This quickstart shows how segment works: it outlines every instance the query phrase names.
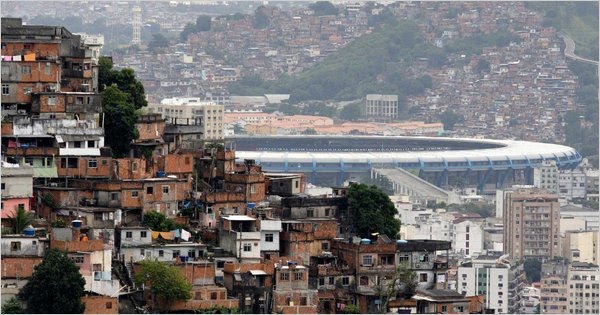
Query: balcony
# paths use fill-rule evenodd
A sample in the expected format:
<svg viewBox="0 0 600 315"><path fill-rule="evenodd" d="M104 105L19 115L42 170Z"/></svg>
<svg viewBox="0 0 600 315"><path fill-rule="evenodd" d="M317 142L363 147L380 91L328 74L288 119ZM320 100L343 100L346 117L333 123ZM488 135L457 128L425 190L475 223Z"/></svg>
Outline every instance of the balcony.
<svg viewBox="0 0 600 315"><path fill-rule="evenodd" d="M58 148L52 147L24 147L14 148L10 147L6 149L6 155L33 156L53 156L58 155Z"/></svg>

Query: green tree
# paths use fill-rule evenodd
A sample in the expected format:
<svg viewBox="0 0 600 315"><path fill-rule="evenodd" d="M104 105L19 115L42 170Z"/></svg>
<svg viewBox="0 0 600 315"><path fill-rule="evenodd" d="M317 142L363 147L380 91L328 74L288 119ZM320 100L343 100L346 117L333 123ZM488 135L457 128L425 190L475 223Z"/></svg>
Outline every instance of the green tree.
<svg viewBox="0 0 600 315"><path fill-rule="evenodd" d="M540 260L531 258L530 259L526 259L524 262L524 270L526 274L527 279L529 283L538 282L540 281L541 277L542 262Z"/></svg>
<svg viewBox="0 0 600 315"><path fill-rule="evenodd" d="M197 32L211 31L211 17L206 15L201 15L197 17L196 22L195 28Z"/></svg>
<svg viewBox="0 0 600 315"><path fill-rule="evenodd" d="M252 26L256 29L264 29L268 27L270 23L269 18L269 16L264 12L266 8L265 6L259 6L255 11L254 18L253 16Z"/></svg>
<svg viewBox="0 0 600 315"><path fill-rule="evenodd" d="M381 302L379 312L384 314L388 313L388 307L389 301L393 298L402 300L411 298L415 294L418 283L416 273L410 270L407 264L402 264L396 268L395 272L390 281L388 279L387 283L381 283L375 288ZM380 279L384 279L387 277L381 276Z"/></svg>
<svg viewBox="0 0 600 315"><path fill-rule="evenodd" d="M34 271L30 279L18 294L18 299L25 302L27 313L40 313L53 314L60 313L67 314L78 313L82 314L85 308L81 300L84 293L84 289L85 281L79 272L79 269L65 253L55 249L51 249L46 255L42 263L35 267Z"/></svg>
<svg viewBox="0 0 600 315"><path fill-rule="evenodd" d="M126 93L128 98L128 102L130 102L134 105L135 109L139 109L148 106L145 95L145 90L141 82L136 78L134 70L129 68L124 68L120 70L114 70L113 67L112 58L104 56L99 58L99 82L100 92L114 84L116 84L119 90Z"/></svg>
<svg viewBox="0 0 600 315"><path fill-rule="evenodd" d="M9 218L11 218L13 224L14 232L15 234L19 234L33 221L31 215L31 213L27 211L22 207L18 207L18 208L11 217L9 214Z"/></svg>
<svg viewBox="0 0 600 315"><path fill-rule="evenodd" d="M343 108L340 112L340 118L344 120L354 121L363 118L363 107L364 107L362 102L357 102L349 104L343 107Z"/></svg>
<svg viewBox="0 0 600 315"><path fill-rule="evenodd" d="M310 4L309 7L310 9L314 10L314 15L317 16L332 15L336 15L340 12L339 11L331 2L327 1L317 1L317 2Z"/></svg>
<svg viewBox="0 0 600 315"><path fill-rule="evenodd" d="M149 287L149 291L158 298L161 311L168 311L172 303L176 301L184 301L191 298L191 293L192 285L188 283L186 279L177 268L166 264L167 263L156 261L145 260L140 263L140 268L135 274L134 278L137 285L145 285Z"/></svg>
<svg viewBox="0 0 600 315"><path fill-rule="evenodd" d="M359 314L360 312L359 308L354 304L347 304L343 311L340 311L344 314Z"/></svg>
<svg viewBox="0 0 600 315"><path fill-rule="evenodd" d="M143 225L148 227L154 231L162 231L164 232L173 230L177 228L177 227L173 220L169 219L164 214L155 211L151 211L144 214L144 217L142 223Z"/></svg>
<svg viewBox="0 0 600 315"><path fill-rule="evenodd" d="M187 23L184 27L184 28L180 34L179 38L181 42L183 42L187 41L188 35L195 32L195 24L193 23Z"/></svg>
<svg viewBox="0 0 600 315"><path fill-rule="evenodd" d="M163 35L159 33L158 34L154 34L152 35L152 39L149 44L148 47L151 51L155 51L159 49L160 48L168 47L169 45L169 40Z"/></svg>
<svg viewBox="0 0 600 315"><path fill-rule="evenodd" d="M1 308L1 313L4 314L23 314L26 312L25 311L21 302L15 298L13 297L4 303Z"/></svg>
<svg viewBox="0 0 600 315"><path fill-rule="evenodd" d="M444 126L444 130L453 130L454 125L457 123L464 121L464 117L460 116L462 115L457 114L452 110L450 109L445 110L440 116L440 118Z"/></svg>
<svg viewBox="0 0 600 315"><path fill-rule="evenodd" d="M316 135L318 134L316 130L313 128L308 128L301 132L302 135Z"/></svg>
<svg viewBox="0 0 600 315"><path fill-rule="evenodd" d="M104 126L106 143L112 150L113 156L118 158L126 156L129 152L131 141L137 139L139 135L138 131L135 125L138 119L138 115L133 105L130 101L127 93L122 92L117 86L113 84L102 93L103 97L102 103L103 111L105 118L105 124Z"/></svg>
<svg viewBox="0 0 600 315"><path fill-rule="evenodd" d="M394 217L397 212L394 205L386 194L376 186L370 186L363 184L352 184L348 191L350 212L352 216L352 225L355 231L359 236L368 238L372 236L372 233L377 233L384 234L394 239L400 230L400 221Z"/></svg>

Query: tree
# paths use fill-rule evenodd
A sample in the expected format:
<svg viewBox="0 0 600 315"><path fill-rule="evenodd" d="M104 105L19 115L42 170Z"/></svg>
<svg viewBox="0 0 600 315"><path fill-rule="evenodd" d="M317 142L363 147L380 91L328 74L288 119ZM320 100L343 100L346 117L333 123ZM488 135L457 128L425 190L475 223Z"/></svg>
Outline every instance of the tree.
<svg viewBox="0 0 600 315"><path fill-rule="evenodd" d="M524 261L524 270L526 274L527 279L529 283L538 282L540 281L541 277L542 262L538 259L533 258L529 258Z"/></svg>
<svg viewBox="0 0 600 315"><path fill-rule="evenodd" d="M163 311L168 311L172 303L176 301L184 301L191 298L191 293L192 285L188 283L186 279L176 267L170 266L163 262L144 260L140 264L140 268L135 274L134 278L137 285L145 285L149 287L150 293L154 294L158 299L159 308Z"/></svg>
<svg viewBox="0 0 600 315"><path fill-rule="evenodd" d="M9 218L13 221L14 234L19 234L32 222L31 213L27 211L22 207L18 207L18 208L11 217L9 214Z"/></svg>
<svg viewBox="0 0 600 315"><path fill-rule="evenodd" d="M154 34L152 35L152 39L149 44L148 47L151 51L155 51L160 48L168 47L169 45L169 40L163 35L159 33L158 34Z"/></svg>
<svg viewBox="0 0 600 315"><path fill-rule="evenodd" d="M313 128L308 128L301 132L302 135L316 135L318 134L316 130Z"/></svg>
<svg viewBox="0 0 600 315"><path fill-rule="evenodd" d="M309 5L309 8L313 10L315 16L334 15L338 15L339 11L331 2L327 1L318 1Z"/></svg>
<svg viewBox="0 0 600 315"><path fill-rule="evenodd" d="M354 304L348 304L341 312L344 314L359 314L360 312L359 308Z"/></svg>
<svg viewBox="0 0 600 315"><path fill-rule="evenodd" d="M21 302L15 298L13 297L4 303L1 308L1 313L4 314L23 314L26 312L25 311Z"/></svg>
<svg viewBox="0 0 600 315"><path fill-rule="evenodd" d="M376 289L379 295L379 300L381 301L380 312L383 313L388 313L388 303L393 298L404 300L410 298L415 294L418 283L417 282L417 277L416 273L410 270L407 264L401 264L396 269L391 281L387 281L387 284L382 281ZM386 279L382 276L381 278Z"/></svg>
<svg viewBox="0 0 600 315"><path fill-rule="evenodd" d="M381 190L375 186L370 186L363 184L352 184L348 191L350 212L352 216L352 225L358 235L365 238L371 237L373 233L377 233L384 234L394 239L400 230L400 221L394 217L397 212L389 197Z"/></svg>
<svg viewBox="0 0 600 315"><path fill-rule="evenodd" d="M206 15L200 15L202 16L198 16L196 20L196 31L199 32L210 31L211 29L211 17Z"/></svg>
<svg viewBox="0 0 600 315"><path fill-rule="evenodd" d="M264 29L268 27L270 23L269 18L269 17L264 11L266 7L262 6L260 6L256 9L252 23L252 26L256 29Z"/></svg>
<svg viewBox="0 0 600 315"><path fill-rule="evenodd" d="M452 109L448 109L440 115L440 118L444 126L444 130L452 130L454 126L456 123L464 121L464 117L460 116L462 115L456 114Z"/></svg>
<svg viewBox="0 0 600 315"><path fill-rule="evenodd" d="M103 97L102 102L103 112L105 116L105 123L104 127L105 131L106 143L113 150L113 156L118 158L126 156L129 152L131 141L137 139L139 135L138 131L135 125L137 123L138 115L133 105L129 100L128 94L121 91L117 86L113 84L102 93Z"/></svg>
<svg viewBox="0 0 600 315"><path fill-rule="evenodd" d="M357 102L346 105L343 108L340 112L340 118L344 120L354 121L357 120L361 119L363 116L363 106L362 102Z"/></svg>
<svg viewBox="0 0 600 315"><path fill-rule="evenodd" d="M83 313L85 306L80 300L84 293L84 289L85 281L79 272L79 269L65 253L55 249L51 249L46 255L42 263L35 267L34 271L31 278L18 294L18 299L26 303L26 309L27 313L44 313L48 314L65 313L71 314L78 313Z"/></svg>
<svg viewBox="0 0 600 315"><path fill-rule="evenodd" d="M163 214L159 212L153 211L144 214L142 225L149 227L152 231L162 231L164 232L173 230L177 228L177 227L173 220L169 219Z"/></svg>
<svg viewBox="0 0 600 315"><path fill-rule="evenodd" d="M128 95L128 102L130 102L134 105L135 109L139 109L148 105L145 95L145 90L141 82L137 80L134 70L129 68L124 68L120 70L114 70L113 67L112 58L103 56L99 58L99 82L100 92L114 84L116 84L118 89Z"/></svg>

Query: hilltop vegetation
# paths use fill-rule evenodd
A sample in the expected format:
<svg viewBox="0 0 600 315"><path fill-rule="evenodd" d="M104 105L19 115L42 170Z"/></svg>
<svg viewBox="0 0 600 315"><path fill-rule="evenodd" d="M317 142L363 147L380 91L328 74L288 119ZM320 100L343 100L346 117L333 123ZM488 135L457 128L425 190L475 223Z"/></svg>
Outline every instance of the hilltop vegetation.
<svg viewBox="0 0 600 315"><path fill-rule="evenodd" d="M552 26L572 38L576 42L575 52L578 56L595 60L598 60L599 34L599 15L598 17L599 5L597 1L551 1L538 2L532 1L530 2L525 2L526 7L544 14L543 26Z"/></svg>

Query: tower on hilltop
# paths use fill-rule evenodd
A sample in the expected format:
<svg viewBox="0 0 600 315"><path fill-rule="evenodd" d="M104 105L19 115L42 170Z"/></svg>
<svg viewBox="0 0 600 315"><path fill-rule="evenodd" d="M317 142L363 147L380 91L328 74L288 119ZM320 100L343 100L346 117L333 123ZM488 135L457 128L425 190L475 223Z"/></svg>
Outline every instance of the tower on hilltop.
<svg viewBox="0 0 600 315"><path fill-rule="evenodd" d="M139 6L139 2L137 2L134 6L132 10L132 18L133 16L132 25L132 30L133 34L131 44L134 45L140 45L141 43L141 7Z"/></svg>

